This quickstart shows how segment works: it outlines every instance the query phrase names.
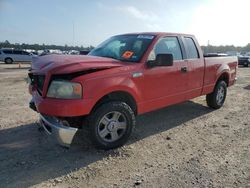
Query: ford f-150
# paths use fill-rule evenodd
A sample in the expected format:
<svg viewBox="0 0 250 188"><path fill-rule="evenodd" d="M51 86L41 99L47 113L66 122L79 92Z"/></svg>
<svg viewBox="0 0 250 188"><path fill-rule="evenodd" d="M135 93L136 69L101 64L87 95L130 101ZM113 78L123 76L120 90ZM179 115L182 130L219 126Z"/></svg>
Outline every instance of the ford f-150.
<svg viewBox="0 0 250 188"><path fill-rule="evenodd" d="M28 76L30 80L29 91L32 96L30 107L39 113L41 126L50 134L56 137L61 145L70 146L76 132L83 127L88 126L90 137L96 147L106 149L111 149L123 145L128 139L135 125L135 116L191 99L206 94L207 105L212 108L217 109L222 106L226 98L227 88L235 83L238 63L236 57L205 57L194 35L170 33L134 33L114 36L100 44L87 55L48 55L36 58L33 62Z"/></svg>

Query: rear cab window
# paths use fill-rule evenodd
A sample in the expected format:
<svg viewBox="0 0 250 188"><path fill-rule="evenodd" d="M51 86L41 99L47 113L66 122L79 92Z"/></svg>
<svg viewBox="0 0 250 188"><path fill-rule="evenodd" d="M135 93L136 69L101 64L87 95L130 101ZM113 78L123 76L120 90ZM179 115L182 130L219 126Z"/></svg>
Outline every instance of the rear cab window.
<svg viewBox="0 0 250 188"><path fill-rule="evenodd" d="M196 45L194 41L191 37L184 37L183 40L185 47L185 48L187 59L198 59L200 58Z"/></svg>

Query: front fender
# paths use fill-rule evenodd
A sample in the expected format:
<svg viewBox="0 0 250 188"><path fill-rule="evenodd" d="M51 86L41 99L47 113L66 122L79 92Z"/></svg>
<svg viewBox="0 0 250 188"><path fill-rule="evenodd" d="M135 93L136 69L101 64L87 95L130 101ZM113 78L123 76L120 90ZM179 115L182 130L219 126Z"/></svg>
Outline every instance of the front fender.
<svg viewBox="0 0 250 188"><path fill-rule="evenodd" d="M127 93L131 95L138 104L141 100L141 91L135 81L131 79L131 77L127 74L123 75L117 75L115 76L102 78L85 80L83 84L83 93L84 98L91 99L96 102L98 101L104 96L110 93L118 91L122 91Z"/></svg>

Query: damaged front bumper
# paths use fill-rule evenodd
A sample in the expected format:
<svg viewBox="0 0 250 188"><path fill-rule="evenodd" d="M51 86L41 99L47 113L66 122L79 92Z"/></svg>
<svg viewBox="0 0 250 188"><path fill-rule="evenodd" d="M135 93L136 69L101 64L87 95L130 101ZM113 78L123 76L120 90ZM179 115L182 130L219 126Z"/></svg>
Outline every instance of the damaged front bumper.
<svg viewBox="0 0 250 188"><path fill-rule="evenodd" d="M41 125L49 135L53 135L56 138L60 145L67 147L69 147L71 144L76 133L77 133L78 129L73 127L65 126L63 122L60 120L52 116L48 116L46 115L40 114L40 123Z"/></svg>

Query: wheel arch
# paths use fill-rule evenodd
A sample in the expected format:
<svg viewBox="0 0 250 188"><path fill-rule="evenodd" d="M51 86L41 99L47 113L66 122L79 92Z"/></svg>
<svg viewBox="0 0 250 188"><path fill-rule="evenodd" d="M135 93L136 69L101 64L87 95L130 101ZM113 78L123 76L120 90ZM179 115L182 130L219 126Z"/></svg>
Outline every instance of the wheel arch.
<svg viewBox="0 0 250 188"><path fill-rule="evenodd" d="M103 104L112 101L121 101L127 103L131 108L135 114L136 116L138 112L137 103L135 97L130 93L126 91L121 90L117 90L108 93L99 98L93 107L91 111L93 111Z"/></svg>
<svg viewBox="0 0 250 188"><path fill-rule="evenodd" d="M220 74L220 75L217 79L216 84L220 81L225 81L227 85L228 88L229 84L229 73L226 71L224 71L224 72Z"/></svg>

